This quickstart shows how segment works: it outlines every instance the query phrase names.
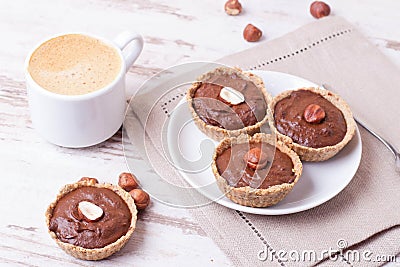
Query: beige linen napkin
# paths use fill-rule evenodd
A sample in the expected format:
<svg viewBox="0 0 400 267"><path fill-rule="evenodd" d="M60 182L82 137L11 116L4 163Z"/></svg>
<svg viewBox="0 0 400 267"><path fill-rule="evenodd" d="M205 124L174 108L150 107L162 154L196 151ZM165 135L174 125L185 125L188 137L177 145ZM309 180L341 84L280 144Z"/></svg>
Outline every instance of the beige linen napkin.
<svg viewBox="0 0 400 267"><path fill-rule="evenodd" d="M277 216L263 216L244 213L229 209L214 203L190 210L203 229L229 257L235 265L242 266L306 266L321 262L326 266L377 266L383 263L380 256L388 256L400 253L400 177L395 171L394 159L391 153L379 142L364 130L360 128L363 145L361 165L353 180L343 191L330 201L310 210L291 215ZM247 70L272 70L285 72L306 78L318 84L327 83L348 102L357 117L378 131L394 144L400 148L400 124L394 123L400 115L397 105L400 99L400 91L396 89L400 82L400 71L372 45L350 24L340 18L332 17L316 21L278 39L267 42L245 51L223 58L220 62L232 66L238 66ZM147 152L151 155L153 168L161 171L163 178L181 184L178 172L154 151L162 149L162 145L159 128L171 111L182 98L187 87L181 87L159 97L159 105L154 106L150 120L145 129L146 136L153 142L155 150ZM155 103L146 103L146 93L135 97L141 98L133 112L140 113ZM133 133L138 126L131 124L129 119L124 122L129 139L138 139ZM329 253L338 248L338 242L345 245L342 255L327 259ZM306 261L300 258L311 254L313 261ZM192 198L202 199L197 194ZM267 89L269 81L265 81Z"/></svg>
<svg viewBox="0 0 400 267"><path fill-rule="evenodd" d="M397 147L400 148L400 125L398 121L400 111L397 107L400 100L400 70L381 53L375 46L371 44L350 24L343 19L336 17L330 17L305 26L281 38L265 43L253 48L222 59L223 63L248 69L274 70L293 74L310 80L318 84L328 84L349 103L355 116L380 133ZM264 218L250 214L246 216L264 235L274 250L309 249L320 251L330 247L335 248L339 239L344 239L350 246L359 243L376 233L400 224L400 177L394 170L395 166L392 154L380 143L370 135L361 129L363 148L361 164L353 181L344 191L331 201L312 210L288 216ZM400 253L400 228L393 228L387 232L397 232L398 240L386 239L377 239L365 245L360 244L357 248L361 250L369 247L380 248L380 253L395 254ZM267 89L269 81L265 81Z"/></svg>
<svg viewBox="0 0 400 267"><path fill-rule="evenodd" d="M400 100L400 70L381 53L375 46L371 44L350 24L343 19L336 17L329 17L305 26L280 38L260 45L256 47L227 57L220 61L226 64L252 70L256 69L280 71L306 78L318 84L328 84L349 103L355 116L378 132L400 149L400 123L395 123L400 115L398 104ZM302 250L310 249L321 251L330 247L337 248L338 239L344 239L350 246L360 243L376 233L400 224L400 177L394 170L394 156L380 143L361 128L363 147L361 164L353 182L335 198L327 203L309 211L287 216L264 218L249 214L245 215L264 235L266 239L274 250ZM359 244L357 248L361 251L370 247L375 249L375 257L378 253L392 255L400 252L400 228L392 228L387 234L397 233L398 239L376 239L365 245ZM368 262L369 265L378 265L382 262ZM357 258L351 263L356 265ZM267 89L269 81L265 81ZM361 266L367 262L363 261Z"/></svg>

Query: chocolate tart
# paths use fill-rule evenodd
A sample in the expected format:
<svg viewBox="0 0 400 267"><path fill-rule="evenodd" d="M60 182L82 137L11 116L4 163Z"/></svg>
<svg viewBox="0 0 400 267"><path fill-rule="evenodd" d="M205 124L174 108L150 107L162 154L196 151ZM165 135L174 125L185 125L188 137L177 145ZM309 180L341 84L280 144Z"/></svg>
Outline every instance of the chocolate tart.
<svg viewBox="0 0 400 267"><path fill-rule="evenodd" d="M308 161L324 161L336 155L353 137L355 133L356 125L351 111L347 103L338 95L324 89L309 87L286 91L274 97L271 105L271 109L274 123L270 126L275 132L278 139L284 142L298 154L301 160ZM317 115L316 121L310 121L305 116L310 115L311 105L316 106L320 109L311 111L312 115ZM316 111L323 114L316 114ZM310 113L308 115L304 112Z"/></svg>
<svg viewBox="0 0 400 267"><path fill-rule="evenodd" d="M211 138L218 141L230 136L234 137L243 134L247 134L251 135L260 131L260 127L267 124L270 113L268 110L268 105L272 100L271 95L266 91L262 79L251 73L241 71L243 70L224 67L220 67L202 75L197 80L188 90L187 95L187 99L190 111L198 128L204 133ZM229 87L241 93L244 97L244 102L234 105L223 100L220 95L223 87Z"/></svg>
<svg viewBox="0 0 400 267"><path fill-rule="evenodd" d="M302 172L302 164L297 154L280 141L275 141L273 137L267 134L258 133L251 137L247 135L242 135L238 137L226 138L217 146L213 157L212 170L221 191L231 200L236 203L244 206L257 207L266 207L274 205L281 201L290 192L297 182ZM255 168L249 166L245 161L246 156L249 151L257 147L261 148L264 152L269 154L269 164Z"/></svg>
<svg viewBox="0 0 400 267"><path fill-rule="evenodd" d="M46 222L48 229L50 235L63 250L74 257L85 260L100 260L105 258L120 250L127 242L131 236L135 228L137 216L137 212L136 207L132 198L128 193L118 186L107 184L98 184L91 181L81 181L76 183L67 185L62 188L57 196L55 201L51 203L46 212ZM83 215L79 213L77 206L81 201L90 201L102 208L104 212L102 216L95 221L88 221L84 219Z"/></svg>

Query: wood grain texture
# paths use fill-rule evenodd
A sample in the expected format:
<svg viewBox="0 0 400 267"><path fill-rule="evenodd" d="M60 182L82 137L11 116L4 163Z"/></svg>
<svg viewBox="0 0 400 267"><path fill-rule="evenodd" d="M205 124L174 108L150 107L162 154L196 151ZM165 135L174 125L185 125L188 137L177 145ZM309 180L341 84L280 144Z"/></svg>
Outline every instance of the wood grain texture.
<svg viewBox="0 0 400 267"><path fill-rule="evenodd" d="M227 16L223 9L224 1L207 0L201 1L171 0L111 0L71 1L63 0L45 1L14 0L2 2L0 13L0 31L3 37L0 46L0 153L3 191L0 195L0 266L124 266L131 263L135 266L198 266L230 266L231 262L217 247L186 210L172 208L154 201L148 210L140 214L136 231L126 247L112 257L97 263L86 262L72 258L59 249L47 233L44 220L44 213L47 206L55 197L59 188L84 176L98 177L100 181L116 183L119 173L127 170L123 152L121 130L106 142L84 149L69 149L55 146L46 142L34 131L30 118L24 80L24 60L31 48L44 38L60 32L88 32L111 39L124 29L137 31L143 34L145 41L144 50L134 66L130 68L127 77L127 100L135 93L144 81L165 68L181 63L196 60L211 61L255 45L242 40L242 29L250 22L262 29L264 34L261 42L271 40L314 20L308 13L309 1L267 1L263 0L241 1L245 11L238 17ZM381 1L367 0L361 5L356 0L338 0L331 3L332 15L341 15L356 25L364 34L400 67L400 22L398 18L399 3L395 1Z"/></svg>

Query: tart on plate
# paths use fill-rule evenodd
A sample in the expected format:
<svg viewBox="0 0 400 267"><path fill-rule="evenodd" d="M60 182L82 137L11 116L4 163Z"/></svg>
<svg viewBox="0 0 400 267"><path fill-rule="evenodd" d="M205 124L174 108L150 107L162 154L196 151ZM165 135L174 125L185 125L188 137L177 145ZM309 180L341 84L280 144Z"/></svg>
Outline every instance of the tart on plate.
<svg viewBox="0 0 400 267"><path fill-rule="evenodd" d="M220 67L202 75L198 78L198 82L193 83L187 93L187 99L190 111L198 128L212 139L221 140L226 137L233 136L238 136L241 134L253 134L260 131L260 127L264 125L268 126L268 104L271 102L272 98L265 88L262 79L252 73L244 72L239 69L235 69L226 67Z"/></svg>
<svg viewBox="0 0 400 267"><path fill-rule="evenodd" d="M135 228L137 216L137 211L133 199L128 193L118 186L107 184L99 184L92 181L81 181L76 183L64 186L60 191L55 201L51 203L46 212L46 222L50 235L65 252L77 258L85 260L100 260L105 258L120 250L124 246L131 236Z"/></svg>
<svg viewBox="0 0 400 267"><path fill-rule="evenodd" d="M298 154L301 160L308 161L324 161L334 156L353 138L356 129L356 125L351 111L347 103L339 96L327 90L318 88L310 87L286 91L274 97L271 105L271 109L274 123L270 125L274 130L278 139L284 142Z"/></svg>
<svg viewBox="0 0 400 267"><path fill-rule="evenodd" d="M274 205L283 199L290 192L297 182L302 172L302 164L297 154L288 147L282 141L277 141L270 135L258 133L253 136L243 135L238 137L226 138L217 146L213 157L212 170L220 189L230 200L241 205L253 207L266 207Z"/></svg>

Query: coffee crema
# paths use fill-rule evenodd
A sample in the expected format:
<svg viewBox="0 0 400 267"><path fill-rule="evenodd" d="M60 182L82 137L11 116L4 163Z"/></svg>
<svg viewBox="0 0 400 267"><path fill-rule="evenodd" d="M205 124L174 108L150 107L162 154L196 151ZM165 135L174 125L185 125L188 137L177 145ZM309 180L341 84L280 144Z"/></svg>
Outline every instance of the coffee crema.
<svg viewBox="0 0 400 267"><path fill-rule="evenodd" d="M103 88L115 80L121 69L121 59L116 49L98 39L84 35L78 34L68 34L48 40L34 51L29 61L28 70L34 81L42 87L51 92L64 95L80 95L90 93Z"/></svg>

